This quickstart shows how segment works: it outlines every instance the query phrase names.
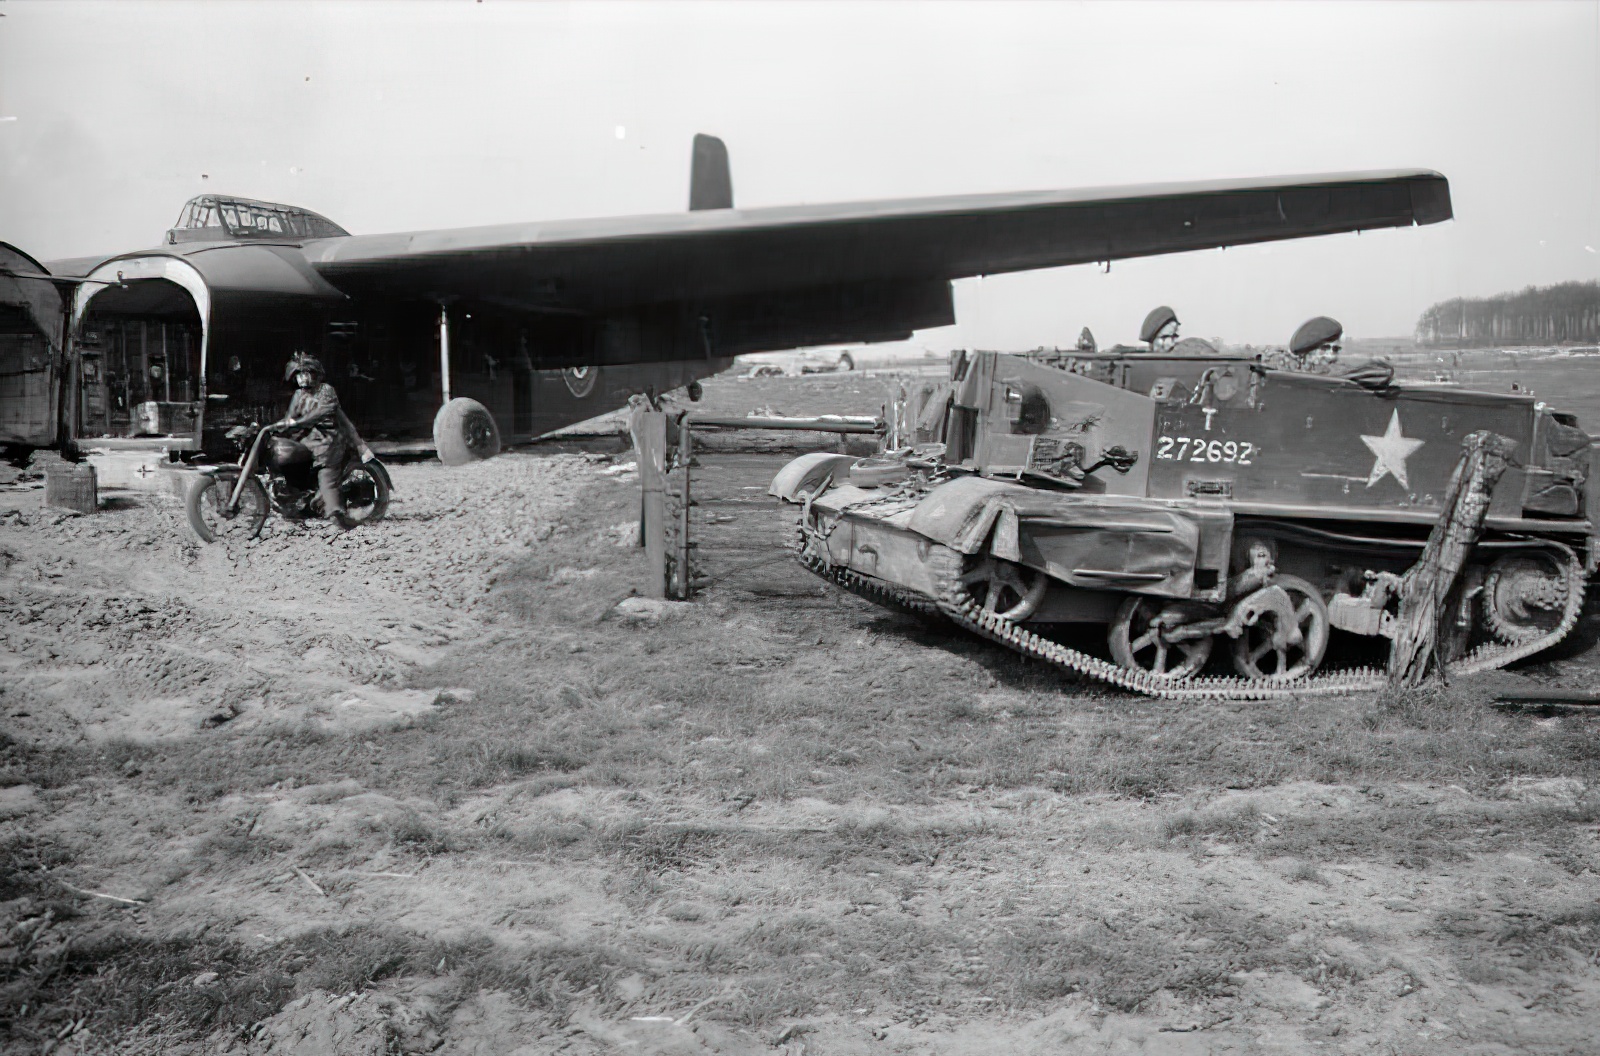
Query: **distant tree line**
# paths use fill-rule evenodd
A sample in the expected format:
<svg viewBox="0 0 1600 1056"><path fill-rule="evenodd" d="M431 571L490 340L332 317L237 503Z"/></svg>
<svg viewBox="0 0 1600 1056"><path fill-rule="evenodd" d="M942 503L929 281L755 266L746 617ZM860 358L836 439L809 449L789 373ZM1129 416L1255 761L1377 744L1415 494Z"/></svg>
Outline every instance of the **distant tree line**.
<svg viewBox="0 0 1600 1056"><path fill-rule="evenodd" d="M1481 298L1457 298L1432 305L1420 316L1416 330L1417 344L1429 347L1478 347L1536 343L1600 343L1600 282L1575 281Z"/></svg>

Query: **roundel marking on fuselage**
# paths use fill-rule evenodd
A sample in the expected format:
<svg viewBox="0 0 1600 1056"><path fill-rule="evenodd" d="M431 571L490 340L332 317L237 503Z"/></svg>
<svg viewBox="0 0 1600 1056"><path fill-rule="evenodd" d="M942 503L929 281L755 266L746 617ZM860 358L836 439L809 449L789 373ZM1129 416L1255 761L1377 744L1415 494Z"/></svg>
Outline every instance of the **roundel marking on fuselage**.
<svg viewBox="0 0 1600 1056"><path fill-rule="evenodd" d="M580 399L588 397L594 391L600 372L600 367L592 365L586 365L567 368L562 371L563 380L572 395Z"/></svg>

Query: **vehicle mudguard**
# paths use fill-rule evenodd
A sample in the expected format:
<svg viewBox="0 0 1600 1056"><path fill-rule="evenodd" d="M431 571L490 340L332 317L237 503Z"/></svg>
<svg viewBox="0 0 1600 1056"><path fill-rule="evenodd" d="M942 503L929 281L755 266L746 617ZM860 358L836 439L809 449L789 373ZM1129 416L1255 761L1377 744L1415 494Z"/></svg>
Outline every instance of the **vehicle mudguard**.
<svg viewBox="0 0 1600 1056"><path fill-rule="evenodd" d="M1124 496L1062 494L980 477L962 477L934 489L909 515L906 528L965 554L992 553L995 557L1040 569L1066 584L1091 589L1114 589L1165 596L1219 600L1225 588L1232 529L1232 514L1220 504L1181 505Z"/></svg>
<svg viewBox="0 0 1600 1056"><path fill-rule="evenodd" d="M801 502L805 493L813 493L828 479L842 482L846 477L849 467L859 459L854 456L823 452L813 452L798 457L783 467L774 478L769 488L769 494L789 502Z"/></svg>
<svg viewBox="0 0 1600 1056"><path fill-rule="evenodd" d="M1019 484L975 476L962 476L934 488L912 512L908 524L911 530L962 553L975 554L985 545L1000 515L1018 502L1026 502L1039 496L1039 491ZM1012 560L1016 559L996 550L996 555Z"/></svg>

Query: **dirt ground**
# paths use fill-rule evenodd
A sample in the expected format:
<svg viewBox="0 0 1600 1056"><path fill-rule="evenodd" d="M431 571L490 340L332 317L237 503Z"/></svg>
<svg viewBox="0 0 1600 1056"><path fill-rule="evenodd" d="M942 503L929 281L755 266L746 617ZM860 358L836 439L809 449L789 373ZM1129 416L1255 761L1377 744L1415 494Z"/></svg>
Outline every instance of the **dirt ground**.
<svg viewBox="0 0 1600 1056"><path fill-rule="evenodd" d="M36 489L0 491L0 1051L37 1053L1136 1053L1592 1053L1600 1022L1600 716L1495 709L1473 685L1393 696L1248 704L1158 703L1063 679L980 641L834 593L786 559L791 515L764 493L784 454L706 453L696 479L704 595L691 605L621 603L641 581L636 480L625 451L533 448L455 471L426 461L393 466L397 496L388 519L347 534L274 520L260 542L225 548L195 541L174 501L129 495L91 517L43 509ZM870 413L884 397L881 381L857 377L710 382L707 407ZM1593 685L1593 656L1527 668L1526 677Z"/></svg>

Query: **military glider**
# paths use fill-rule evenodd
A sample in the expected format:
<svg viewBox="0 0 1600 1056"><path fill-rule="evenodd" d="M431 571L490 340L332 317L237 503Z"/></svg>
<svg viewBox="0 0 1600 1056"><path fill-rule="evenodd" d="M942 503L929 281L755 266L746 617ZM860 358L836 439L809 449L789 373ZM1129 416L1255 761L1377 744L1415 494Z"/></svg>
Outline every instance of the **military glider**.
<svg viewBox="0 0 1600 1056"><path fill-rule="evenodd" d="M1438 223L1452 216L1447 180L1431 170L1407 170L735 209L725 146L712 136L694 140L689 212L356 236L308 209L216 195L192 198L158 247L47 264L0 243L0 444L159 449L172 458L215 449L229 425L282 412L282 362L297 348L320 353L351 416L367 437L434 442L458 462L620 406L632 392L670 390L724 369L737 354L826 344L887 341L955 321L950 283L958 278L1378 228Z"/></svg>

